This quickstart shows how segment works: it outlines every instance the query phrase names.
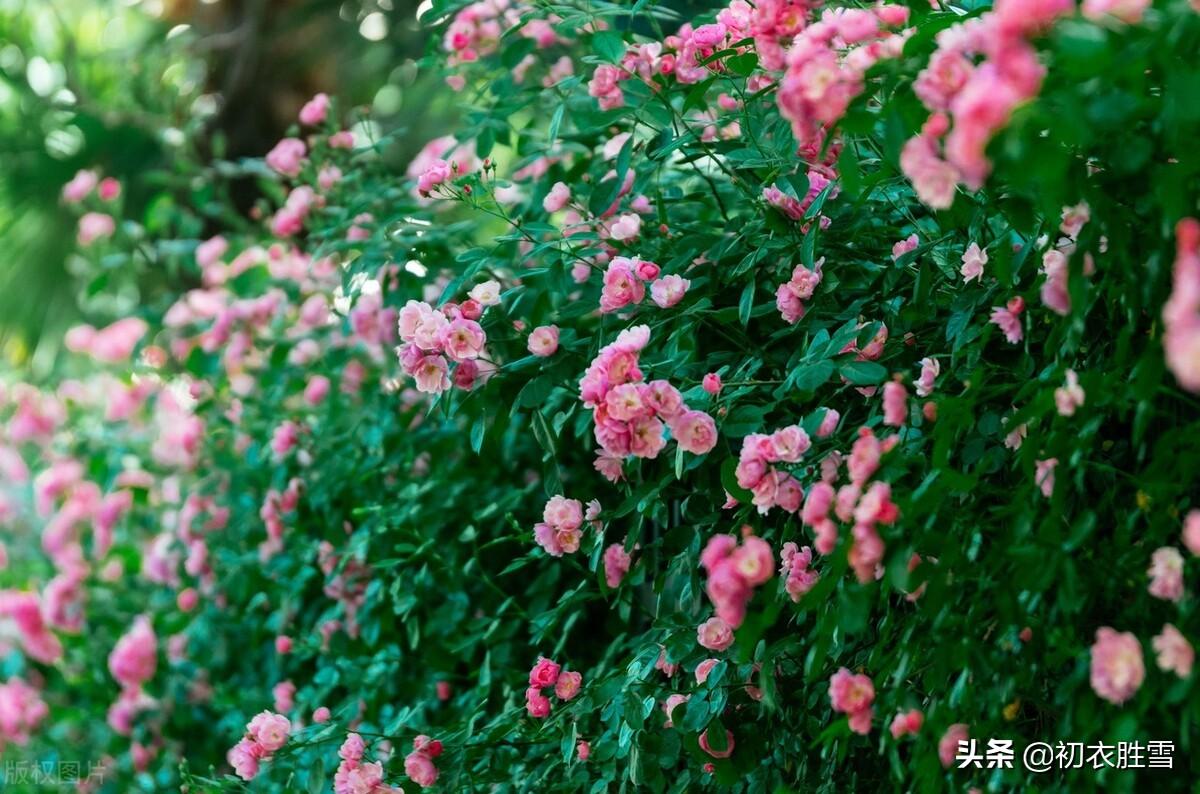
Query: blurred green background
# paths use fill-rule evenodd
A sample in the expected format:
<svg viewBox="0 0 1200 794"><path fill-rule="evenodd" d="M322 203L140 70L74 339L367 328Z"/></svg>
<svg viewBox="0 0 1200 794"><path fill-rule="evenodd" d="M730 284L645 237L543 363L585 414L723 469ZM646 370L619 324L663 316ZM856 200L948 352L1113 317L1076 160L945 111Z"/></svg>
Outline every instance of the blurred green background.
<svg viewBox="0 0 1200 794"><path fill-rule="evenodd" d="M417 24L418 3L385 0L0 0L0 365L34 377L53 368L63 330L93 314L112 316L147 300L171 278L167 273L143 273L115 294L111 284L91 296L72 263L76 220L61 206L61 188L80 168L94 168L123 182L124 219L152 229L200 165L261 156L293 125L300 106L317 91L336 96L343 110L362 106L359 122L393 134L386 154L400 169L425 142L450 126L455 96L417 66L428 40ZM254 180L241 179L222 186L243 211L257 198ZM202 235L220 232L223 223L214 215ZM125 306L96 306L94 301L123 302Z"/></svg>

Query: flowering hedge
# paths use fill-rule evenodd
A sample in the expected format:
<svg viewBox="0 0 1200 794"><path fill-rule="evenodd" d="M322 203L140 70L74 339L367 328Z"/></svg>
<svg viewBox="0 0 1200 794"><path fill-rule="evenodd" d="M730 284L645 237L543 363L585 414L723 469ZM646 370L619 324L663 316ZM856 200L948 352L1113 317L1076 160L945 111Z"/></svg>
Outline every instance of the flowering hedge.
<svg viewBox="0 0 1200 794"><path fill-rule="evenodd" d="M102 764L90 790L386 792L413 785L451 790L694 790L931 790L1028 785L1024 769L956 769L959 740L1175 742L1173 771L1092 769L1039 777L1050 788L1127 788L1195 779L1193 647L1200 626L1189 587L1200 551L1200 223L1199 9L1180 0L1002 0L994 6L825 6L765 0L682 17L668 5L435 3L421 17L436 35L423 67L442 70L463 111L459 130L429 143L402 175L378 155L385 145L323 94L303 107L293 133L258 161L201 166L181 159L151 224L122 216L122 185L83 170L62 193L78 216L84 294L125 296L147 273L172 285L168 295L71 330L56 383L4 385L0 512L9 539L0 605L7 647L0 704L5 756ZM258 179L264 196L245 218L224 204L228 179Z"/></svg>

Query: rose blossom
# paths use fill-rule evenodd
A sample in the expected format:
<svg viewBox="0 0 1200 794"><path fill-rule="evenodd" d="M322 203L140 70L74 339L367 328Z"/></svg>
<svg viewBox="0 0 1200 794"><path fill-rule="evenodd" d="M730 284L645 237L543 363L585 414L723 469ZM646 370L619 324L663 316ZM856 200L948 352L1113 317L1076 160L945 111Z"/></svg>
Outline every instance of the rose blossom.
<svg viewBox="0 0 1200 794"><path fill-rule="evenodd" d="M1096 642L1091 648L1090 682L1093 689L1099 696L1117 705L1124 703L1139 689L1144 677L1142 648L1135 635L1128 632L1118 632L1109 627L1102 627L1096 631Z"/></svg>

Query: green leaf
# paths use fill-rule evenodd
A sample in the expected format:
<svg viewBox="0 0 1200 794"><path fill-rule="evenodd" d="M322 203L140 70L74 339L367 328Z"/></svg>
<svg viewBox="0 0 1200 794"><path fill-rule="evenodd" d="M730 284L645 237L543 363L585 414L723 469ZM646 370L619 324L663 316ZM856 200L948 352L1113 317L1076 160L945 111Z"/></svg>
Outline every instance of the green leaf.
<svg viewBox="0 0 1200 794"><path fill-rule="evenodd" d="M738 317L743 327L747 326L749 321L752 309L756 285L754 280L751 280L744 289L739 300Z"/></svg>
<svg viewBox="0 0 1200 794"><path fill-rule="evenodd" d="M596 32L592 37L592 46L598 56L609 63L618 63L624 55L626 48L620 32L612 29Z"/></svg>
<svg viewBox="0 0 1200 794"><path fill-rule="evenodd" d="M887 376L887 369L878 363L870 361L852 361L841 364L838 369L841 375L853 384L863 386L880 384Z"/></svg>

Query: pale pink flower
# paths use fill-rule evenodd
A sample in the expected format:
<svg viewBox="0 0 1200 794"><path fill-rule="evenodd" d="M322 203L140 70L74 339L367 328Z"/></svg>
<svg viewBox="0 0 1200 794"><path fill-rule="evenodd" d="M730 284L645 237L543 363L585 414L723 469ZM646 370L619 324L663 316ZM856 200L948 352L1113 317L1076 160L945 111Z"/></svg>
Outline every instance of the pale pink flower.
<svg viewBox="0 0 1200 794"><path fill-rule="evenodd" d="M295 138L283 138L275 146L266 156L266 162L269 167L284 176L295 178L299 173L307 153L307 149L303 141Z"/></svg>
<svg viewBox="0 0 1200 794"><path fill-rule="evenodd" d="M417 192L423 196L428 196L433 189L451 179L453 172L452 165L445 160L440 158L432 161L419 176L417 183Z"/></svg>
<svg viewBox="0 0 1200 794"><path fill-rule="evenodd" d="M569 187L564 183L560 181L555 183L552 188L543 200L543 208L548 213L553 213L562 210L569 202L571 198L571 192Z"/></svg>
<svg viewBox="0 0 1200 794"><path fill-rule="evenodd" d="M623 544L615 543L606 548L603 559L606 583L609 588L615 588L619 586L622 580L629 570L631 565L631 557L625 550Z"/></svg>
<svg viewBox="0 0 1200 794"><path fill-rule="evenodd" d="M559 328L553 324L546 326L539 326L532 331L528 340L528 349L534 356L547 357L552 355L557 351L559 343Z"/></svg>
<svg viewBox="0 0 1200 794"><path fill-rule="evenodd" d="M962 256L962 265L960 272L964 279L964 283L981 278L984 268L988 261L988 256L985 250L981 249L977 243L971 242Z"/></svg>
<svg viewBox="0 0 1200 794"><path fill-rule="evenodd" d="M1162 341L1167 365L1183 388L1192 392L1200 392L1200 223L1192 218L1185 218L1176 225L1177 253L1174 265L1172 291L1162 310L1164 329Z"/></svg>
<svg viewBox="0 0 1200 794"><path fill-rule="evenodd" d="M632 213L628 213L620 216L609 225L609 233L612 239L619 241L627 241L635 238L640 234L641 218L636 214Z"/></svg>
<svg viewBox="0 0 1200 794"><path fill-rule="evenodd" d="M898 713L894 718L890 726L890 732L894 739L898 739L903 736L918 733L923 724L924 716L920 710L914 709L905 712Z"/></svg>
<svg viewBox="0 0 1200 794"><path fill-rule="evenodd" d="M690 285L690 281L674 274L670 274L654 281L651 285L650 291L653 302L661 308L671 308L680 302L683 298Z"/></svg>
<svg viewBox="0 0 1200 794"><path fill-rule="evenodd" d="M1066 417L1074 415L1076 409L1084 404L1086 395L1084 391L1079 385L1077 375L1073 369L1067 369L1065 373L1065 385L1056 389L1054 395L1057 410L1060 415Z"/></svg>
<svg viewBox="0 0 1200 794"><path fill-rule="evenodd" d="M875 696L874 684L866 674L853 674L843 666L831 677L829 691L831 706L834 711L847 714L851 730L862 735L869 733L873 710L872 706Z"/></svg>
<svg viewBox="0 0 1200 794"><path fill-rule="evenodd" d="M1131 698L1141 685L1144 678L1143 653L1139 642L1134 634L1127 632L1118 632L1109 627L1102 627L1096 631L1096 642L1091 648L1090 680L1093 690L1102 698L1112 703L1119 705Z"/></svg>
<svg viewBox="0 0 1200 794"><path fill-rule="evenodd" d="M1184 519L1182 534L1182 539L1184 544L1194 556L1200 556L1200 510L1191 510Z"/></svg>
<svg viewBox="0 0 1200 794"><path fill-rule="evenodd" d="M898 379L887 382L884 386L882 396L884 417L883 424L894 427L902 427L905 423L907 416L907 391Z"/></svg>
<svg viewBox="0 0 1200 794"><path fill-rule="evenodd" d="M1056 249L1048 250L1043 256L1042 271L1047 277L1040 290L1040 296L1043 304L1059 315L1065 316L1071 313L1071 302L1068 287L1069 272L1066 254Z"/></svg>
<svg viewBox="0 0 1200 794"><path fill-rule="evenodd" d="M1176 548L1167 546L1159 548L1153 552L1150 566L1147 573L1151 580L1148 590L1155 597L1176 602L1181 600L1184 590L1183 570L1184 566L1184 558Z"/></svg>
<svg viewBox="0 0 1200 794"><path fill-rule="evenodd" d="M112 675L123 687L134 689L139 687L154 676L157 663L157 639L148 617L142 614L136 618L132 626L118 641L109 655L108 666Z"/></svg>
<svg viewBox="0 0 1200 794"><path fill-rule="evenodd" d="M1050 459L1039 460L1035 462L1035 483L1040 489L1044 497L1050 498L1053 493L1055 485L1055 469L1058 463L1058 458L1048 458Z"/></svg>
<svg viewBox="0 0 1200 794"><path fill-rule="evenodd" d="M254 779L259 771L259 761L266 756L265 750L251 739L244 738L229 750L226 757L228 762L234 770L236 775L246 781Z"/></svg>
<svg viewBox="0 0 1200 794"><path fill-rule="evenodd" d="M672 434L681 449L692 454L700 455L708 453L717 445L717 432L714 420L706 412L690 410L685 412L671 422L670 426Z"/></svg>
<svg viewBox="0 0 1200 794"><path fill-rule="evenodd" d="M326 119L330 103L330 97L324 93L319 93L303 105L299 113L299 121L303 124L309 126L316 126L322 124Z"/></svg>
<svg viewBox="0 0 1200 794"><path fill-rule="evenodd" d="M294 708L295 704L294 698L297 687L292 681L283 681L276 684L272 689L273 703L275 711L283 713L290 711Z"/></svg>
<svg viewBox="0 0 1200 794"><path fill-rule="evenodd" d="M936 378L940 375L940 364L937 359L926 357L920 360L921 371L918 379L914 382L915 392L918 397L927 397L933 392Z"/></svg>
<svg viewBox="0 0 1200 794"><path fill-rule="evenodd" d="M1194 662L1194 650L1192 646L1173 624L1168 623L1163 626L1161 633L1152 639L1152 645L1157 655L1155 660L1160 670L1172 672L1182 678L1186 678L1190 676Z"/></svg>
<svg viewBox="0 0 1200 794"><path fill-rule="evenodd" d="M88 246L97 240L109 238L114 234L116 226L114 220L110 215L94 212L90 212L81 216L78 224L77 241L80 246Z"/></svg>
<svg viewBox="0 0 1200 794"><path fill-rule="evenodd" d="M303 393L305 401L310 405L315 406L323 402L330 390L331 384L328 378L322 375L314 375L309 380Z"/></svg>
<svg viewBox="0 0 1200 794"><path fill-rule="evenodd" d="M69 203L78 203L87 197L97 185L99 178L97 172L93 170L79 170L70 181L63 186L62 193L63 201Z"/></svg>
<svg viewBox="0 0 1200 794"><path fill-rule="evenodd" d="M789 596L794 602L798 602L802 596L814 587L819 579L819 575L810 568L812 560L812 551L807 545L800 549L795 542L788 542L783 545L781 552L781 576L785 581L785 589Z"/></svg>
<svg viewBox="0 0 1200 794"><path fill-rule="evenodd" d="M456 362L476 359L482 354L486 338L484 332L480 325L474 321L460 318L456 319L445 325L441 326L438 337L440 347L447 357Z"/></svg>
<svg viewBox="0 0 1200 794"><path fill-rule="evenodd" d="M1007 341L1011 344L1018 344L1023 339L1023 329L1020 318L1025 306L1024 299L1018 296L1009 300L1005 306L992 307L990 322L999 327L1004 334Z"/></svg>
<svg viewBox="0 0 1200 794"><path fill-rule="evenodd" d="M1081 201L1078 205L1062 207L1060 231L1072 240L1076 239L1082 229L1090 220L1090 208L1086 201ZM1105 12L1120 16L1113 9L1122 6L1128 7L1140 5L1143 10L1148 4L1148 0L1084 0L1082 8L1083 16L1089 16L1089 4L1094 8L1099 7Z"/></svg>
<svg viewBox="0 0 1200 794"><path fill-rule="evenodd" d="M446 391L450 388L450 382L448 376L448 366L445 358L439 355L428 355L420 358L413 373L418 391L434 394Z"/></svg>
<svg viewBox="0 0 1200 794"><path fill-rule="evenodd" d="M404 763L405 773L414 783L423 788L432 787L436 783L439 772L428 753L415 751L406 756Z"/></svg>
<svg viewBox="0 0 1200 794"><path fill-rule="evenodd" d="M715 651L723 651L732 645L734 638L733 630L726 622L717 617L713 617L701 624L697 630L698 643L704 648Z"/></svg>
<svg viewBox="0 0 1200 794"><path fill-rule="evenodd" d="M663 727L668 729L674 727L673 716L673 712L679 707L685 704L689 699L689 695L677 694L670 694L661 707L666 717Z"/></svg>
<svg viewBox="0 0 1200 794"><path fill-rule="evenodd" d="M623 257L614 257L604 273L600 304L600 311L606 313L616 311L628 305L640 303L645 295L645 285L634 269L640 261Z"/></svg>
<svg viewBox="0 0 1200 794"><path fill-rule="evenodd" d="M470 298L476 301L482 306L487 307L500 304L500 298L501 286L499 282L495 280L489 280L474 286L469 293Z"/></svg>
<svg viewBox="0 0 1200 794"><path fill-rule="evenodd" d="M713 668L718 664L720 660L713 658L709 658L698 664L694 672L697 684L703 685L707 680Z"/></svg>
<svg viewBox="0 0 1200 794"><path fill-rule="evenodd" d="M825 412L819 425L816 431L817 438L825 438L833 434L840 420L840 414L837 410L830 408L824 408Z"/></svg>
<svg viewBox="0 0 1200 794"><path fill-rule="evenodd" d="M288 740L291 729L291 724L287 717L264 710L254 717L247 725L247 735L262 747L268 754L279 750Z"/></svg>
<svg viewBox="0 0 1200 794"><path fill-rule="evenodd" d="M577 696L581 688L582 681L582 677L581 673L572 671L564 671L559 675L557 680L554 685L554 691L556 696L561 700L568 701Z"/></svg>
<svg viewBox="0 0 1200 794"><path fill-rule="evenodd" d="M892 250L892 257L894 261L897 260L906 253L915 250L919 245L919 236L915 233L906 238L894 244Z"/></svg>
<svg viewBox="0 0 1200 794"><path fill-rule="evenodd" d="M943 767L949 768L954 764L958 751L959 744L969 740L968 726L963 723L956 723L949 726L938 743L938 755Z"/></svg>
<svg viewBox="0 0 1200 794"><path fill-rule="evenodd" d="M1142 20L1145 11L1150 5L1150 0L1084 0L1081 7L1081 12L1084 17L1096 21L1101 21L1110 16L1128 24L1136 24ZM1067 212L1078 208L1064 208L1063 232L1067 234ZM1087 219L1086 214L1084 220L1078 224L1080 228ZM1080 205L1086 211L1088 206L1084 203ZM1073 237L1079 233L1076 227L1075 234L1069 235Z"/></svg>
<svg viewBox="0 0 1200 794"><path fill-rule="evenodd" d="M577 745L576 750L578 759L582 762L586 762L590 755L590 744L584 740L580 740Z"/></svg>

